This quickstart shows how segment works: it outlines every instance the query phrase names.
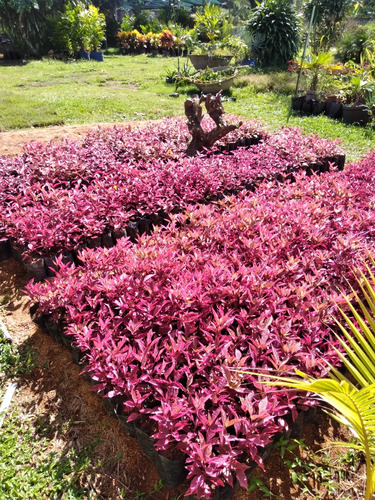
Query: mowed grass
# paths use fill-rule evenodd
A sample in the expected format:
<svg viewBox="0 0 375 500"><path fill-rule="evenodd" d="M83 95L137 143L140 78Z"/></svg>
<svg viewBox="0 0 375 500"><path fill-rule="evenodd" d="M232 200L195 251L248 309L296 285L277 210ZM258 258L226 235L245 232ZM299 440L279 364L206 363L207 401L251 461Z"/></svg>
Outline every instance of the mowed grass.
<svg viewBox="0 0 375 500"><path fill-rule="evenodd" d="M177 88L178 97L170 97L176 90L175 86L165 83L166 72L177 67L178 59L161 57L106 55L103 63L92 61L76 61L66 62L49 59L15 64L0 63L0 131L22 128L69 124L146 120L184 114L184 101L198 90L192 85ZM349 126L325 116L300 116L290 113L290 97L295 88L295 75L284 72L273 72L261 73L256 71L249 75L238 78L229 93L236 101L224 103L225 110L249 118L262 119L272 132L284 126L301 127L305 133L313 132L323 137L341 139L349 160L356 160L374 145L374 130L370 127ZM188 61L182 57L179 62L181 66Z"/></svg>
<svg viewBox="0 0 375 500"><path fill-rule="evenodd" d="M1 77L0 86L1 97L0 104L0 130L52 125L150 119L183 113L182 105L168 95L175 89L165 84L165 70L175 64L168 58L151 58L144 56L127 57L123 56L106 56L104 63L92 61L81 61L65 62L52 60L32 61L25 64L0 66Z"/></svg>

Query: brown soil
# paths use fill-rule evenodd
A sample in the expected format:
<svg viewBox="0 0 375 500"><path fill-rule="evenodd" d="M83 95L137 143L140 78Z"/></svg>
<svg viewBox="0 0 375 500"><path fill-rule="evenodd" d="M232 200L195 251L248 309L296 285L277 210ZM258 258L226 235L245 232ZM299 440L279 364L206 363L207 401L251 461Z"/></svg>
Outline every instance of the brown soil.
<svg viewBox="0 0 375 500"><path fill-rule="evenodd" d="M83 475L79 480L91 493L90 498L109 500L147 498L162 500L182 498L187 488L186 483L173 490L162 489L156 493L151 493L158 479L156 469L142 453L136 440L126 435L117 420L108 416L103 407L102 400L92 392L89 383L82 379L70 353L37 328L31 320L26 297L20 292L28 281L22 266L12 259L0 263L0 303L4 305L2 309L3 319L17 345L31 345L37 356L37 366L30 375L22 377L12 404L21 408L21 412L34 420L49 422L49 436L52 440L53 450L63 451L73 448L78 451L99 439L99 443L95 448L94 473ZM282 459L279 451L274 450L266 461L266 472L256 469L256 475L272 493L271 498L308 500L314 498L360 498L363 490L363 466L357 471L344 464L344 477L334 495L320 480L314 482L312 476L307 483L311 493L292 483L292 472L284 464L285 458L296 460L291 453ZM73 125L69 126L6 132L0 133L0 154L14 155L21 151L22 145L33 140L45 142L66 137L81 139L88 130L99 126ZM314 421L305 424L302 436L311 450L315 452L333 440L348 440L348 434L325 414L319 411ZM241 488L236 493L232 500L259 500L270 497L260 491L248 492ZM310 459L301 448L297 448L295 456ZM328 452L332 459L336 459L336 451L329 446ZM339 482L336 475L328 480L331 485ZM303 467L295 469L302 479ZM137 491L146 493L142 498L137 495ZM319 457L314 462L319 468Z"/></svg>
<svg viewBox="0 0 375 500"><path fill-rule="evenodd" d="M113 127L115 125L118 127L129 125L129 122L117 123L102 123L78 125L53 126L44 128L33 128L0 132L0 154L5 155L16 155L22 151L22 147L32 141L45 143L51 141L58 141L64 138L79 140L83 139L88 132L92 129ZM136 121L131 123L133 128L144 126L147 122Z"/></svg>

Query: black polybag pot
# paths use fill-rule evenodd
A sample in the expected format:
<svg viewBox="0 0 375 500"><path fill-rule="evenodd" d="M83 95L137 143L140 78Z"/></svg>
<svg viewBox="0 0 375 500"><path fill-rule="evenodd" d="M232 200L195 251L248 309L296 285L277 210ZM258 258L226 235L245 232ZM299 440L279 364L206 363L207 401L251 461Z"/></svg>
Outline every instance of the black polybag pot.
<svg viewBox="0 0 375 500"><path fill-rule="evenodd" d="M136 436L142 451L155 465L159 475L162 480L164 485L168 488L173 488L177 486L186 478L187 472L184 466L184 461L175 461L161 455L157 452L154 446L154 440L151 438L144 432L136 427Z"/></svg>
<svg viewBox="0 0 375 500"><path fill-rule="evenodd" d="M0 262L2 262L10 258L11 256L11 249L9 240L6 238L0 238Z"/></svg>
<svg viewBox="0 0 375 500"><path fill-rule="evenodd" d="M29 259L25 261L24 262L24 267L26 268L27 274L29 278L34 278L34 281L38 282L41 281L45 280L47 276L47 270L45 264L45 262L43 258L38 258L40 259Z"/></svg>

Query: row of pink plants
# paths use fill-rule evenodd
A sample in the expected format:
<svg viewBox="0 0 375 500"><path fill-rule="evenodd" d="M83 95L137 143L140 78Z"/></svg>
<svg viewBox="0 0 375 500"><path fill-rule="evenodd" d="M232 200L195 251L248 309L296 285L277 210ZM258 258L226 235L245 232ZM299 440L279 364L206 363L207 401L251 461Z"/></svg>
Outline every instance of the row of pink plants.
<svg viewBox="0 0 375 500"><path fill-rule="evenodd" d="M218 488L238 480L243 487L247 486L246 471L252 461L262 465L261 452L277 433L287 430L287 414L295 416L299 404L310 405L308 400L299 401L293 393L261 385L257 378L234 370L269 370L289 375L297 368L316 377L327 372L326 362L337 363L331 329L338 304L344 305L341 292L348 292L350 283L355 286L353 267L375 251L375 213L373 180L375 176L375 151L357 164L351 164L342 172L332 172L308 177L303 172L297 173L295 183L264 182L254 193L246 192L220 200L216 204L186 207L185 213L176 214L167 228L142 236L136 246L124 237L111 249L83 250L80 255L81 267L62 263L55 277L48 282L28 284L27 291L42 313L64 323L67 332L85 356L88 370L96 383L94 389L107 398L121 398L123 414L140 427L150 422L157 449L169 456L184 454L190 483L187 494L194 494L199 498L210 498ZM283 137L298 138L297 132L285 131L272 142L284 151ZM236 173L249 152L225 158L226 168L238 159ZM304 153L295 144L298 156Z"/></svg>
<svg viewBox="0 0 375 500"><path fill-rule="evenodd" d="M189 203L208 202L245 188L253 189L261 182L285 176L309 165L323 163L325 158L338 156L342 152L338 144L311 135L306 137L297 129L286 128L277 134L267 136L262 143L246 148L238 148L231 153L212 151L193 158L186 157L185 152L189 136L185 122L182 118L167 120L142 129L135 130L115 128L94 131L82 143L67 141L61 144L52 143L48 144L33 143L27 146L23 154L14 158L0 157L0 235L9 239L22 249L24 255L34 258L75 250L104 234L113 242L113 235L122 235L129 222L162 214L161 218L173 212L180 211ZM228 144L243 137L258 137L265 134L258 122L248 121L227 137ZM204 124L208 129L213 126L208 118Z"/></svg>

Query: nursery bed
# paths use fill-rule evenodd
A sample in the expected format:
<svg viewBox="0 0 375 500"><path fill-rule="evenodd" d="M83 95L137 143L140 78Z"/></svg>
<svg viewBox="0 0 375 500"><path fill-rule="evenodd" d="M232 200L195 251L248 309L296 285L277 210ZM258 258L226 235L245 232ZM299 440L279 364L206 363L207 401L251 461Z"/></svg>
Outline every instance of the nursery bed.
<svg viewBox="0 0 375 500"><path fill-rule="evenodd" d="M30 345L37 358L37 367L28 375L22 376L11 410L17 408L40 429L46 429L51 439L51 452L73 449L78 453L86 446L96 442L100 435L100 443L93 448L93 454L90 461L95 468L95 485L90 475L81 474L78 484L88 493L104 500L132 500L137 497L137 492L143 492L145 497L149 494L153 500L170 500L184 494L187 488L186 482L171 490L164 488L151 494L158 479L157 471L147 457L143 455L135 440L124 433L118 420L107 416L101 399L91 392L89 384L79 374L79 369L72 361L71 354L39 329L30 319L26 297L16 291L25 287L28 280L21 266L12 259L0 264L0 300L5 305L2 310L3 319L12 333L14 343L21 347ZM291 480L292 471L285 466L279 450L274 450L269 456L264 473L258 468L255 472L259 480L276 495L280 495L284 498L299 498L303 500L311 500L311 496ZM320 412L314 422L306 423L304 430L305 443L313 453L333 441L347 441L348 437L346 429L342 428L327 415ZM345 468L345 476L337 490L356 497L363 488L364 475L362 468L354 472L349 468ZM231 500L264 500L261 489L250 492L240 488ZM327 487L311 477L308 483L309 488L324 499L328 499ZM306 452L297 448L297 457L307 461ZM332 460L336 460L336 451L329 445ZM66 430L65 426L70 422L75 423ZM125 492L125 497L121 497L121 489ZM34 440L40 439L37 431ZM115 461L108 459L115 456ZM98 459L102 464L97 466ZM345 450L337 450L345 454Z"/></svg>
<svg viewBox="0 0 375 500"><path fill-rule="evenodd" d="M321 358L335 360L330 329L336 301L343 301L336 290L348 291L346 279L353 285L352 267L375 248L374 221L375 215L372 205L374 157L370 155L359 165L351 165L343 175L339 172L311 178L300 174L295 184L270 186L262 184L255 193L224 200L215 206L195 207L178 216L166 230L143 238L136 247L123 240L114 248L83 252L80 258L84 266L76 268L62 263L61 269L49 283L28 286L29 293L42 312L68 324L67 332L88 360L88 370L96 383L95 388L109 398L122 397L121 415L129 415L128 422L153 423L151 430L159 450L184 451L191 481L190 490L202 498L209 498L212 485L221 486L223 470L228 472L228 484L232 483L231 473L245 486L244 470L249 468L248 456L257 461L260 451L276 433L285 430L284 416L297 409L288 391L281 397L260 387L252 378L244 380L231 372L231 368L264 366L290 371L295 367L314 375L322 374Z"/></svg>
<svg viewBox="0 0 375 500"><path fill-rule="evenodd" d="M247 497L243 497L246 498L252 498L249 496L245 496ZM162 497L160 498L166 498L164 497L166 496ZM67 344L69 344L68 342ZM254 498L256 498L255 496ZM303 498L302 496L301 498ZM248 495L248 494L247 493L247 495ZM237 497L236 496L236 498L237 498Z"/></svg>
<svg viewBox="0 0 375 500"><path fill-rule="evenodd" d="M60 253L77 262L77 252L83 247L112 246L118 238L126 234L135 240L139 234L148 233L153 226L166 223L171 213L184 210L186 203L209 203L244 189L254 190L262 181L275 179L282 180L291 178L298 169L314 172L326 172L334 163L342 170L345 158L337 143L321 140L315 136L304 137L299 130L286 129L278 135L268 136L259 144L260 138L264 133L258 123L250 121L228 136L211 155L188 159L183 157L189 135L182 121L175 119L155 124L155 135L150 127L144 132L135 132L116 128L97 131L86 137L81 144L67 142L59 146L52 144L45 146L37 143L27 146L23 154L11 160L0 158L2 170L3 237L0 241L0 258L4 260L11 254L17 259L24 260L31 275L43 280L51 267L55 256Z"/></svg>

